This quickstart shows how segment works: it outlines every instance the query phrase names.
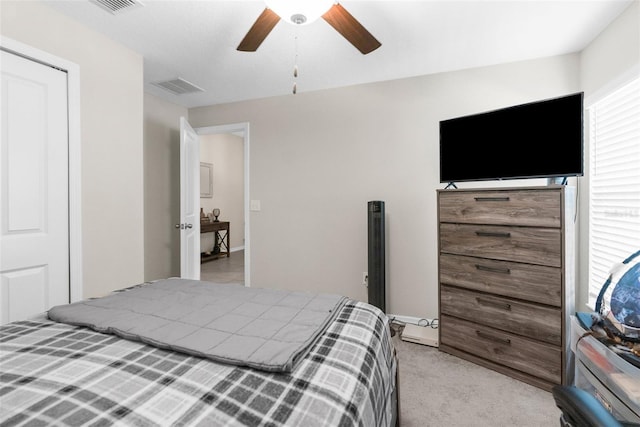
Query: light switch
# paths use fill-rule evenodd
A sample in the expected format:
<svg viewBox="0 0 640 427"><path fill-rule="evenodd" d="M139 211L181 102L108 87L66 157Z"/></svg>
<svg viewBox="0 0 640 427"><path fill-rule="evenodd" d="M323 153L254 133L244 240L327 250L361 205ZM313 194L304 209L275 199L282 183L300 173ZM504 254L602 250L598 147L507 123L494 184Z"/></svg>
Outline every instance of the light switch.
<svg viewBox="0 0 640 427"><path fill-rule="evenodd" d="M260 200L251 200L250 203L250 210L253 211L260 211L261 209L261 205Z"/></svg>

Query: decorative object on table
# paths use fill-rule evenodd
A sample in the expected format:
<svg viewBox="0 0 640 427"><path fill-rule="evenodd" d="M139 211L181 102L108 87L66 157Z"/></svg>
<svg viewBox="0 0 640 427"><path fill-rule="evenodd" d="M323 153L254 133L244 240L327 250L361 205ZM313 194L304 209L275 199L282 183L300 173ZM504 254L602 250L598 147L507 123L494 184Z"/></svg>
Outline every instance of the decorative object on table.
<svg viewBox="0 0 640 427"><path fill-rule="evenodd" d="M613 267L596 300L595 310L610 321L618 330L624 338L637 340L640 336L640 250L625 259L622 263L618 264Z"/></svg>
<svg viewBox="0 0 640 427"><path fill-rule="evenodd" d="M201 223L206 222L210 221L209 220L207 216L204 212L204 210L201 206L200 213L200 221Z"/></svg>
<svg viewBox="0 0 640 427"><path fill-rule="evenodd" d="M214 216L214 218L213 222L219 222L218 218L220 214L220 209L218 208L214 208L212 212Z"/></svg>

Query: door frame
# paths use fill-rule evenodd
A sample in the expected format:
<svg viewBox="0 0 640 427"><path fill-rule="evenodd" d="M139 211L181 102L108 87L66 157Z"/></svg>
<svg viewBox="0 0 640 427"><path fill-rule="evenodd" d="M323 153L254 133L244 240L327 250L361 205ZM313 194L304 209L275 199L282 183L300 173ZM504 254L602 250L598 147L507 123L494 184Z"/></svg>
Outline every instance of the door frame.
<svg viewBox="0 0 640 427"><path fill-rule="evenodd" d="M82 272L82 222L81 189L81 138L80 115L80 69L78 65L72 62L4 36L0 36L0 49L5 51L66 72L67 76L68 133L69 187L69 283L69 290L70 302L75 302L83 299Z"/></svg>
<svg viewBox="0 0 640 427"><path fill-rule="evenodd" d="M243 194L244 205L243 209L244 213L244 281L245 287L250 287L251 282L250 271L250 208L250 197L249 173L250 159L249 155L250 151L250 127L248 122L209 126L205 127L193 127L198 135L222 134L233 133L242 133L243 139L243 152L244 196Z"/></svg>

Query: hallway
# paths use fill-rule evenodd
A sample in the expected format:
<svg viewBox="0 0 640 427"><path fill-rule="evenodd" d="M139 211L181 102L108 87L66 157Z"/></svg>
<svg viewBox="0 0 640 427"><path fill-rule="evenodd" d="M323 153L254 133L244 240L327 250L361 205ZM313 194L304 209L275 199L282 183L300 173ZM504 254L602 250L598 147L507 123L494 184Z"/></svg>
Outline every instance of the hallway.
<svg viewBox="0 0 640 427"><path fill-rule="evenodd" d="M231 252L230 257L223 257L213 260L201 264L201 280L219 283L234 283L244 285L244 250Z"/></svg>

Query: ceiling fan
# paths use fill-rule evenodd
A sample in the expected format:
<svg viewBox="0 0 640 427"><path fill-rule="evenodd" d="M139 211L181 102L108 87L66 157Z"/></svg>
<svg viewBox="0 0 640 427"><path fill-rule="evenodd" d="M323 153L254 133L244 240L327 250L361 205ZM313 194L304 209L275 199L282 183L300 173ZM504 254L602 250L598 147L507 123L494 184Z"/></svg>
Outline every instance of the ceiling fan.
<svg viewBox="0 0 640 427"><path fill-rule="evenodd" d="M367 54L381 46L380 42L367 30L342 6L333 0L265 0L267 6L254 23L237 48L238 51L255 52L281 18L293 24L300 25L308 24L321 17L363 54Z"/></svg>

